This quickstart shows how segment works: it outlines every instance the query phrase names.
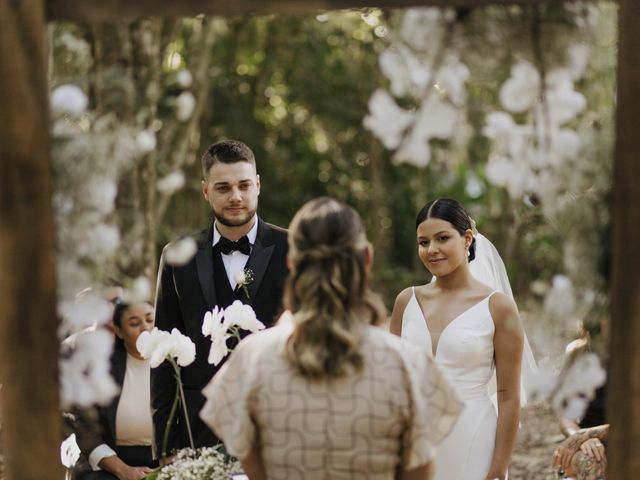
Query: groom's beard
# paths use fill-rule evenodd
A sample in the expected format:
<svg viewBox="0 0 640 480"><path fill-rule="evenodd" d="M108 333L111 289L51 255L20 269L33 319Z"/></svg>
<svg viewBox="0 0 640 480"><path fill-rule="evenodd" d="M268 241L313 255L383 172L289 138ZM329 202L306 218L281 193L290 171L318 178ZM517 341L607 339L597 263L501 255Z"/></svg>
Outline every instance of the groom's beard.
<svg viewBox="0 0 640 480"><path fill-rule="evenodd" d="M226 226L231 227L238 227L243 226L250 222L254 217L256 215L257 209L256 208L247 211L247 212L241 216L237 217L231 217L227 216L222 212L213 211L216 221Z"/></svg>

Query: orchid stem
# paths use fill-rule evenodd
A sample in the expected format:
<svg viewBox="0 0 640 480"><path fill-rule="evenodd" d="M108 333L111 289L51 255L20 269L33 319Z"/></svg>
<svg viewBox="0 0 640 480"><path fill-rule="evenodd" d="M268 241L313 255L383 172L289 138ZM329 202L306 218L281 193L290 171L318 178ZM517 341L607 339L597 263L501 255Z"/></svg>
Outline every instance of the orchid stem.
<svg viewBox="0 0 640 480"><path fill-rule="evenodd" d="M181 384L180 377L179 373L177 369L177 365L169 358L170 363L174 366L174 370L176 371L176 391L166 424L164 434L163 436L162 451L161 457L164 458L166 454L167 447L169 434L173 420L176 410L180 392L181 388Z"/></svg>
<svg viewBox="0 0 640 480"><path fill-rule="evenodd" d="M185 419L185 423L187 428L187 431L191 448L195 450L195 446L190 425L190 420L188 415L187 406L178 366L174 362L174 367L176 371L177 382L179 387L179 391Z"/></svg>

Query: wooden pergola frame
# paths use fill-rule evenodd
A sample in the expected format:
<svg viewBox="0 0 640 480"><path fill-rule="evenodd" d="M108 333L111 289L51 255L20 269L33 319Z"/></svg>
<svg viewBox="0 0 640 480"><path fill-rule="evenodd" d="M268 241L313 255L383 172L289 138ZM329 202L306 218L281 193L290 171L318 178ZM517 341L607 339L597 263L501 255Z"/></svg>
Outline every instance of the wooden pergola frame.
<svg viewBox="0 0 640 480"><path fill-rule="evenodd" d="M0 307L0 381L2 385L2 417L7 479L62 479L59 451L61 436L58 394L58 354L54 249L54 214L52 206L52 172L51 168L47 71L47 22L57 20L94 22L126 20L161 14L166 17L192 16L203 13L213 15L287 13L297 14L346 8L415 6L419 5L480 7L495 3L533 5L556 0L186 0L0 0ZM640 270L640 172L640 135L636 131L640 125L640 0L619 0L619 31L616 145L613 184L611 318L609 419L611 424L609 479L633 479L640 471Z"/></svg>

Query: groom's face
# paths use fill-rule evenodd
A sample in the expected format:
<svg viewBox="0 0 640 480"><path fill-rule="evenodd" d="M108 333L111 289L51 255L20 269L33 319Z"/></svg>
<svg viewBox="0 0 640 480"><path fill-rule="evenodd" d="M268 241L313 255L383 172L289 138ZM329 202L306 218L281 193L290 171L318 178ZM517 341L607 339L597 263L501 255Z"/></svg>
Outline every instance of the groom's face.
<svg viewBox="0 0 640 480"><path fill-rule="evenodd" d="M255 166L245 161L240 161L233 163L226 163L218 162L213 164L202 184L204 197L210 205L217 221L227 226L235 227L244 225L251 221L256 214L260 189L259 177L256 173Z"/></svg>

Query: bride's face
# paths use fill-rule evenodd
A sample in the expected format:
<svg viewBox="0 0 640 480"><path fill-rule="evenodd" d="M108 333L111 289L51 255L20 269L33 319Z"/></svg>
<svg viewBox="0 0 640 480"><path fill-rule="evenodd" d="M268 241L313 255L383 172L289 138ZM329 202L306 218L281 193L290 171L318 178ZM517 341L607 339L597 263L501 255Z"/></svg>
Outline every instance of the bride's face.
<svg viewBox="0 0 640 480"><path fill-rule="evenodd" d="M450 222L436 218L429 218L420 224L417 229L418 254L425 267L436 277L446 276L464 264L468 264L467 255L467 247L471 242L472 238L470 230L462 236Z"/></svg>

